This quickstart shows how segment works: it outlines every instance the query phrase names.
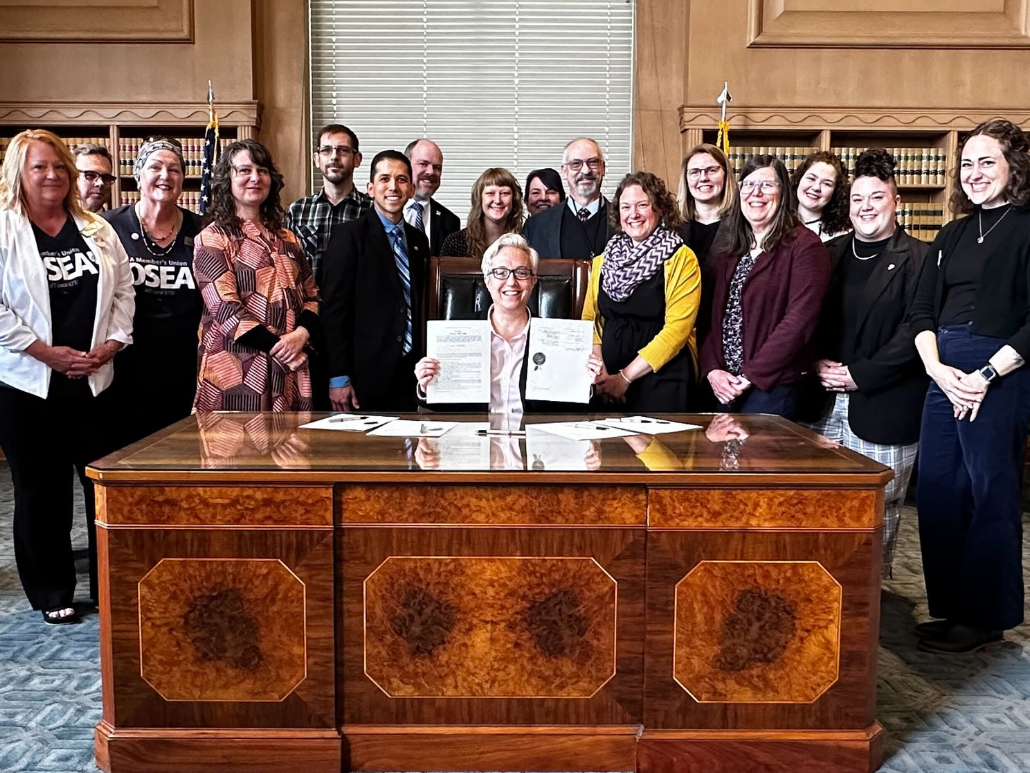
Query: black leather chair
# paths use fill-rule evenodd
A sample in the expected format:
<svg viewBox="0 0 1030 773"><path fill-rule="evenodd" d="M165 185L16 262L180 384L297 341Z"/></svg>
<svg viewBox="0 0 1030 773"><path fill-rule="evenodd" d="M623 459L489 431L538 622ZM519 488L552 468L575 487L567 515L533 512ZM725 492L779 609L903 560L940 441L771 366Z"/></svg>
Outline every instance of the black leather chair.
<svg viewBox="0 0 1030 773"><path fill-rule="evenodd" d="M430 264L427 291L426 307L428 320L445 320L474 315L489 307L491 301L481 269L481 260L474 258L433 257ZM581 317L589 279L591 260L548 259L539 261L538 280L528 305L534 315L546 318L562 318L577 319Z"/></svg>

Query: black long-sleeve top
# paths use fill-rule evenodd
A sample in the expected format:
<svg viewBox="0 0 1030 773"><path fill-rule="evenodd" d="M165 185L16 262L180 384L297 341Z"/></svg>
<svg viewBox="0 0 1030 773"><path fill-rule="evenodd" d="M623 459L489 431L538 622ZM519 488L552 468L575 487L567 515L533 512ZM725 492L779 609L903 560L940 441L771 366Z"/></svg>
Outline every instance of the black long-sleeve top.
<svg viewBox="0 0 1030 773"><path fill-rule="evenodd" d="M978 244L979 230L978 212L947 224L932 243L917 289L911 312L911 320L914 332L935 331L940 324L942 308L948 292L947 278L949 261L974 257L981 266L971 321L973 334L1005 339L1024 359L1030 359L1030 211L1013 209L1010 214L985 236L983 244ZM965 251L974 248L981 254L971 255Z"/></svg>

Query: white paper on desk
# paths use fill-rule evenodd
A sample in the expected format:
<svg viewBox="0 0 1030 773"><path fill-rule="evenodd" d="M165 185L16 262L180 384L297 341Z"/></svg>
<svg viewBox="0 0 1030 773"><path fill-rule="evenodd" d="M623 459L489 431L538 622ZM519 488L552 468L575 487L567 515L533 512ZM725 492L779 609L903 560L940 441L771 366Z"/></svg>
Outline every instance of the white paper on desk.
<svg viewBox="0 0 1030 773"><path fill-rule="evenodd" d="M368 432L369 436L390 437L440 437L459 424L457 422L449 422L429 420L422 421L397 419Z"/></svg>
<svg viewBox="0 0 1030 773"><path fill-rule="evenodd" d="M626 430L636 434L646 434L651 435L671 433L683 431L701 429L701 425L687 424L661 419L642 416L607 418L596 422L614 428Z"/></svg>
<svg viewBox="0 0 1030 773"><path fill-rule="evenodd" d="M593 322L589 320L574 320L534 318L531 323L527 350L528 368L526 391L526 399L578 403L588 403L593 376L586 367L593 345Z"/></svg>
<svg viewBox="0 0 1030 773"><path fill-rule="evenodd" d="M302 425L298 428L305 429L321 429L345 431L358 431L362 432L370 430L396 420L398 417L379 416L355 414L339 414Z"/></svg>
<svg viewBox="0 0 1030 773"><path fill-rule="evenodd" d="M599 422L584 422L561 422L532 424L527 427L527 432L531 428L573 440L595 440L628 436L640 433L613 428Z"/></svg>
<svg viewBox="0 0 1030 773"><path fill-rule="evenodd" d="M426 391L426 403L490 403L490 368L491 360L490 337L490 322L485 320L459 321L432 320L427 322L427 357L438 360L440 364L439 374L428 384Z"/></svg>
<svg viewBox="0 0 1030 773"><path fill-rule="evenodd" d="M533 471L588 471L587 457L593 448L590 441L573 440L539 429L539 425L528 425L526 437L526 469Z"/></svg>

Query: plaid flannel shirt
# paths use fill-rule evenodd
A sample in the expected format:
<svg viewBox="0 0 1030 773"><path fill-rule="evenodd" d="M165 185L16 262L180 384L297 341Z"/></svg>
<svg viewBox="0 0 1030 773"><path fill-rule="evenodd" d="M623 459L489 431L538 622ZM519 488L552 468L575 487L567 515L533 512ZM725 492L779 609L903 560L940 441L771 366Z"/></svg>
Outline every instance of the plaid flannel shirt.
<svg viewBox="0 0 1030 773"><path fill-rule="evenodd" d="M320 279L320 264L322 256L328 244L332 228L338 224L355 220L374 206L372 198L354 189L336 205L332 205L321 190L314 195L296 200L289 208L286 221L287 228L295 233L301 241L316 279Z"/></svg>

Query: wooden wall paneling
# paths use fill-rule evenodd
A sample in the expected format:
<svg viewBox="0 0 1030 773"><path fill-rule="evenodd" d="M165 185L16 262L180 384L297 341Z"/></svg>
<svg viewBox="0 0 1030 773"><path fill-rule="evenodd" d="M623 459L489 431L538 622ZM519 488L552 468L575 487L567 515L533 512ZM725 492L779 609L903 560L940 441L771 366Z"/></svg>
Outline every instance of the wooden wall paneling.
<svg viewBox="0 0 1030 773"><path fill-rule="evenodd" d="M1030 46L1027 0L909 0L887 3L864 0L837 0L831 5L819 0L748 0L748 43L750 47L931 48L1025 48Z"/></svg>
<svg viewBox="0 0 1030 773"><path fill-rule="evenodd" d="M160 42L193 42L194 0L152 0L146 3L128 3L105 0L79 0L73 4L49 2L27 2L23 0L0 0L0 13L3 17L3 24L0 28L0 41L31 41L49 43L68 41L87 41L91 44L102 41L162 43Z"/></svg>

